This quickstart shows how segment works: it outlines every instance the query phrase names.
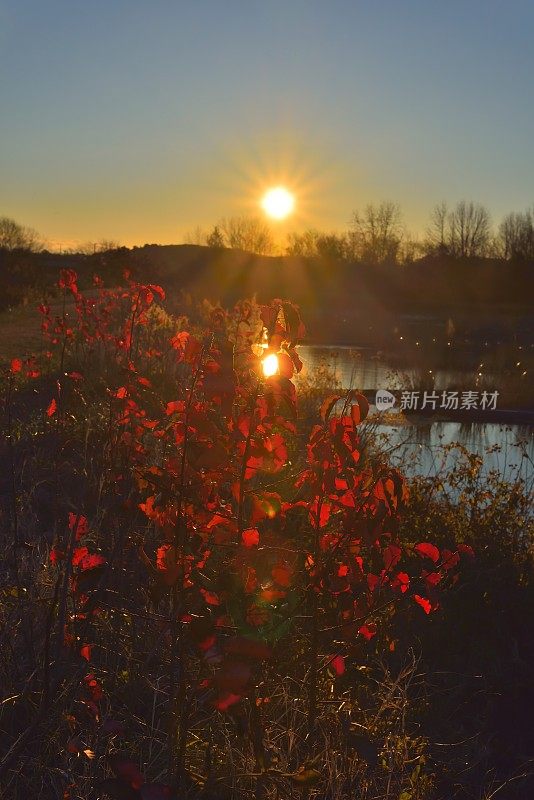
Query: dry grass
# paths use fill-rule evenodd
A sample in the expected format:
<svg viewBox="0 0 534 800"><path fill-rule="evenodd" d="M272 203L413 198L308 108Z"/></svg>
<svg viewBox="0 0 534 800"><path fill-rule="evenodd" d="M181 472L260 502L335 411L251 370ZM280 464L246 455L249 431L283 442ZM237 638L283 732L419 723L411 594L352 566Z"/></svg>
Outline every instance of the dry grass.
<svg viewBox="0 0 534 800"><path fill-rule="evenodd" d="M39 352L43 346L40 326L41 322L39 315L33 306L21 306L14 309L6 311L0 314L0 364L16 357L21 357L27 354Z"/></svg>
<svg viewBox="0 0 534 800"><path fill-rule="evenodd" d="M39 354L44 348L44 343L41 332L41 324L42 318L37 309L39 301L35 299L18 306L0 313L0 365L7 362L16 357L21 358L33 354ZM69 293L64 305L62 297L58 297L48 301L52 318L63 315L64 310L67 315L74 314L75 305L72 297ZM98 297L98 289L92 289L83 292L85 298Z"/></svg>

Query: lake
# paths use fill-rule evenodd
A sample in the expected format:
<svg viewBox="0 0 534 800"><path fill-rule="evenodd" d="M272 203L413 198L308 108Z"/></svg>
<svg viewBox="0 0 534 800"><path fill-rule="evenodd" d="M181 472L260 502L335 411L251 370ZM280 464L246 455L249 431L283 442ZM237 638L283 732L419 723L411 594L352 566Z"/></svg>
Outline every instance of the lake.
<svg viewBox="0 0 534 800"><path fill-rule="evenodd" d="M508 480L523 479L530 489L534 483L534 439L532 427L524 425L472 422L455 422L439 420L406 418L394 408L387 416L387 423L379 421L385 416L379 415L377 430L386 448L391 451L392 463L402 464L404 474L435 475L450 468L459 454L447 451L447 446L457 442L469 451L484 457L484 470L497 470ZM311 375L324 364L330 368L344 387L365 390L387 389L396 390L410 389L415 383L416 375L408 370L399 371L362 348L314 346L300 346L299 354L304 363L303 375ZM470 388L474 372L436 370L431 376L436 390L445 390L459 382ZM399 416L399 424L395 424L395 415ZM377 409L371 405L371 414Z"/></svg>

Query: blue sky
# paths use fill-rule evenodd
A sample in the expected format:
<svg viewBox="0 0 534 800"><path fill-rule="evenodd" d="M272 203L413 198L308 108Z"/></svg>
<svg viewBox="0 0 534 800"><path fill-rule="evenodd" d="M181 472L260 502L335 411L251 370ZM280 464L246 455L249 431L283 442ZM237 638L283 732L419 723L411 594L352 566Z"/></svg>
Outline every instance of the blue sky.
<svg viewBox="0 0 534 800"><path fill-rule="evenodd" d="M422 232L432 205L442 200L473 199L487 204L494 218L534 203L534 47L534 2L530 0L263 0L90 0L0 0L0 212L38 229L53 241L74 242L112 237L126 244L180 241L185 231L197 225L209 226L224 216L256 212L260 192L272 183L285 182L297 192L298 209L292 227L344 228L353 210L384 198L400 202L408 227Z"/></svg>

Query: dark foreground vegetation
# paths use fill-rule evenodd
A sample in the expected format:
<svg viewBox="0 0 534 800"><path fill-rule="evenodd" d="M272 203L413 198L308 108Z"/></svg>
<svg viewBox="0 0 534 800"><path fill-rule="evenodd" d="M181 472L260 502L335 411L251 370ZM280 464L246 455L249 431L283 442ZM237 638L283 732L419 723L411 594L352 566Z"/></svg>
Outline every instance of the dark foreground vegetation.
<svg viewBox="0 0 534 800"><path fill-rule="evenodd" d="M80 292L75 272L61 273L57 313L41 304L43 350L11 359L2 375L0 654L0 797L4 798L158 800L165 798L279 798L432 800L530 797L534 791L534 751L530 713L534 698L531 676L534 665L532 543L528 486L503 484L498 475L483 477L480 459L458 449L456 467L450 474L408 482L390 466L367 419L369 404L359 391L327 397L309 383L298 397L294 380L301 366L296 346L306 331L293 303L240 301L230 312L208 301L191 305L188 317L174 315L159 285L127 278L120 289ZM260 359L277 353L279 367L270 378L263 375Z"/></svg>

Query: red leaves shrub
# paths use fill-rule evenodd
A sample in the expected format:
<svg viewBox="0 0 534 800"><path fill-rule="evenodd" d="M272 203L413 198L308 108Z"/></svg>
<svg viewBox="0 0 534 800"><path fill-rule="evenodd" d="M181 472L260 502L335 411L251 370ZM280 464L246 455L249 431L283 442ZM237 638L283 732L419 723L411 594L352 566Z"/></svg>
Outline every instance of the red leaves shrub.
<svg viewBox="0 0 534 800"><path fill-rule="evenodd" d="M105 444L106 489L119 511L108 516L118 527L127 516L127 546L122 546L120 568L105 535L95 541L86 516L69 512L67 538L54 546L49 559L56 569L71 569L72 614L65 637L75 644L78 622L98 618L101 575L111 582L127 571L133 597L140 585L147 604L157 611L163 645L172 671L178 658L190 697L203 685L212 708L224 713L254 693L266 664L274 655L303 660L287 643L278 650L278 642L299 629L300 645L316 682L322 653L331 672L340 679L351 665L356 641L361 648L378 646L383 628L398 608L419 606L427 615L439 608L439 594L453 582L461 555L473 555L468 545L441 551L429 542L410 543L399 540L399 520L409 494L402 475L386 463L369 462L362 446L361 426L369 413L369 403L360 392L324 399L318 422L303 445L296 435L297 395L291 377L302 366L294 348L305 332L296 306L277 299L254 314L252 305L239 305L233 314L214 309L203 330L174 330L158 337L149 324L157 299L165 298L161 287L128 280L126 288L111 292L100 288L98 301L91 302L78 292L75 273L64 270L59 283L75 300L76 324L50 317L50 309L42 306L43 331L53 349L86 354L86 362L70 373L69 392L57 382L62 414L53 421L59 434L69 423L69 401L88 403L91 381L98 386L90 402L99 403L108 438ZM146 783L135 762L118 753L109 761L117 780L148 797L165 796L166 787ZM279 374L263 380L260 362L261 342L279 357ZM103 689L93 676L85 688L90 694L93 721L98 719ZM97 352L104 355L114 387L108 386L104 375L91 376L91 357ZM92 657L91 644L78 643L79 653L88 660ZM50 419L59 409L54 398L45 412ZM19 359L11 363L12 375L23 369ZM306 612L299 628L295 622L301 608Z"/></svg>

